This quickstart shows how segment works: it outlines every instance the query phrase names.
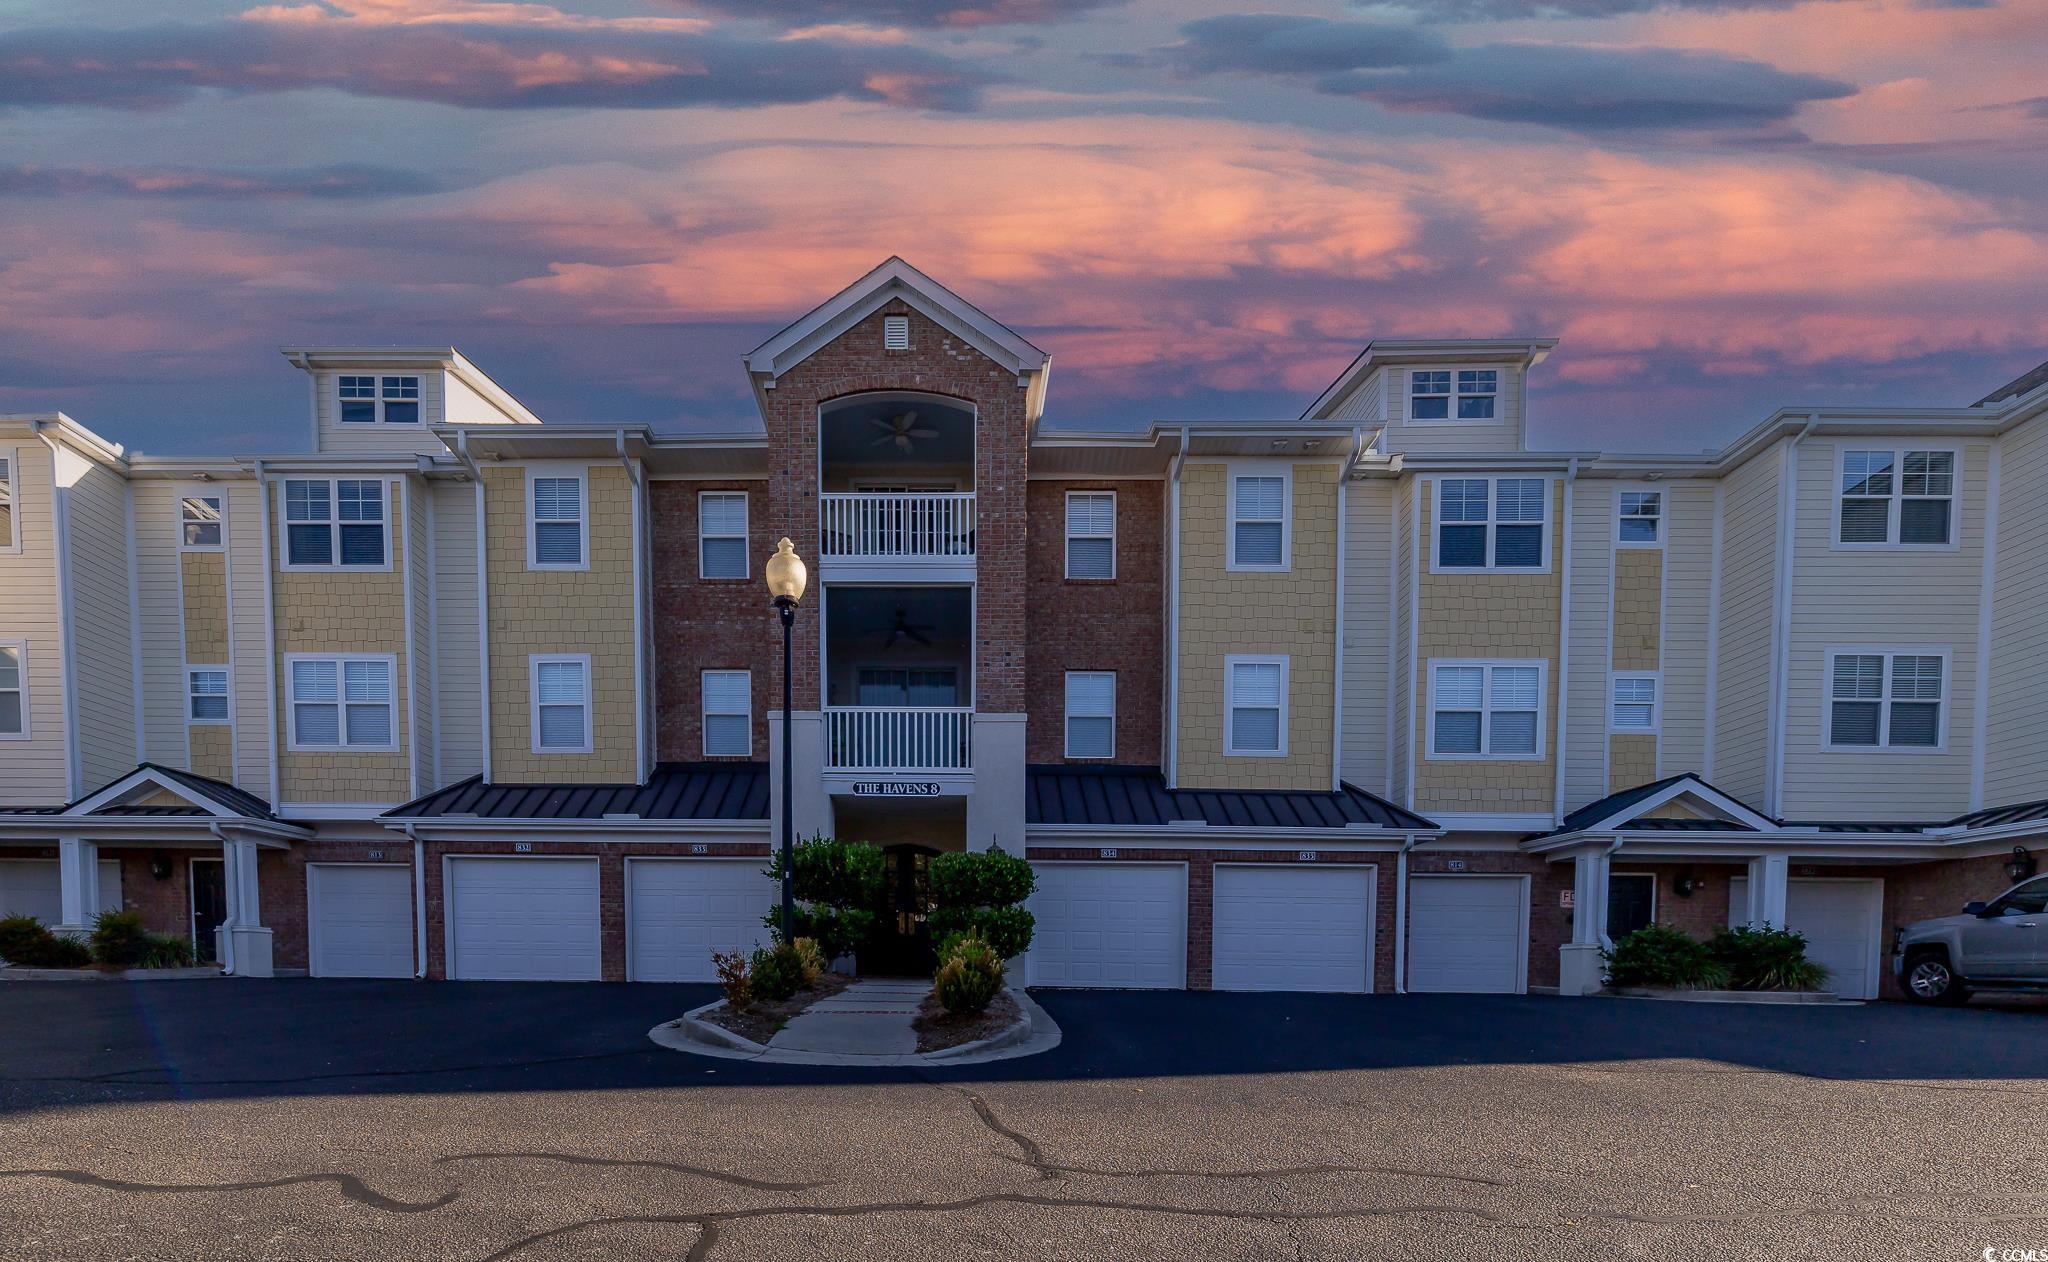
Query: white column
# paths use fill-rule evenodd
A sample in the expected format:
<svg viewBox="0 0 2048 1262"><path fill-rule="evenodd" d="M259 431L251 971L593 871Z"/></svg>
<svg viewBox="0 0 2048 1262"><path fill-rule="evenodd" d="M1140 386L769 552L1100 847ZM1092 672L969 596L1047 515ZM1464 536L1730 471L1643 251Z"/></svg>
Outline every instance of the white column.
<svg viewBox="0 0 2048 1262"><path fill-rule="evenodd" d="M225 919L216 931L219 958L227 962L237 976L263 978L272 976L272 931L261 924L259 865L260 849L254 841L229 837L223 841L224 877L227 904Z"/></svg>
<svg viewBox="0 0 2048 1262"><path fill-rule="evenodd" d="M1748 865L1748 922L1752 925L1767 925L1783 928L1786 922L1787 892L1789 872L1789 855L1771 854L1752 859Z"/></svg>
<svg viewBox="0 0 2048 1262"><path fill-rule="evenodd" d="M817 711L794 711L791 733L795 835L798 842L817 834L834 836L835 820L831 798L823 783L825 744L824 715ZM767 712L770 789L770 848L779 848L784 804L782 798L783 730L781 709Z"/></svg>
<svg viewBox="0 0 2048 1262"><path fill-rule="evenodd" d="M1604 965L1600 953L1608 943L1605 933L1608 900L1609 852L1603 843L1602 848L1582 850L1574 856L1574 885L1571 941L1560 948L1560 994L1579 995L1597 993L1603 986Z"/></svg>
<svg viewBox="0 0 2048 1262"><path fill-rule="evenodd" d="M966 813L966 846L969 851L984 851L997 846L1020 858L1025 852L1024 824L1027 798L1025 740L1026 716L1021 714L978 714L973 715L972 754L975 778Z"/></svg>
<svg viewBox="0 0 2048 1262"><path fill-rule="evenodd" d="M66 837L59 840L60 922L54 929L58 934L80 937L90 933L101 910L99 906L98 856L96 843L77 837Z"/></svg>

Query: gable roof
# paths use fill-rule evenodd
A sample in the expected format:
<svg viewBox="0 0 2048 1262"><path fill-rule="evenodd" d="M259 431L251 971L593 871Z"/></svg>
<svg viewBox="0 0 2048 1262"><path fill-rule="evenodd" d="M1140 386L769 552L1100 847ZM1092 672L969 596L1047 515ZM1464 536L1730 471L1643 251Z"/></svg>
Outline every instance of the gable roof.
<svg viewBox="0 0 2048 1262"><path fill-rule="evenodd" d="M386 812L385 819L440 819L469 817L512 820L589 820L630 817L646 820L766 820L769 816L768 765L764 762L659 763L646 784L487 784L478 774Z"/></svg>
<svg viewBox="0 0 2048 1262"><path fill-rule="evenodd" d="M758 391L763 383L780 376L887 303L898 298L1012 372L1031 379L1026 420L1035 420L1042 409L1049 354L895 255L785 327L742 357Z"/></svg>
<svg viewBox="0 0 2048 1262"><path fill-rule="evenodd" d="M1541 836L1616 828L1689 829L1710 828L1726 831L1760 831L1777 829L1780 823L1689 771L1620 791L1584 805L1565 816L1559 827ZM1644 819L1643 814L1679 797L1691 796L1729 819L1722 821L1703 821Z"/></svg>
<svg viewBox="0 0 2048 1262"><path fill-rule="evenodd" d="M1348 784L1339 791L1224 791L1168 788L1159 770L1151 766L1050 764L1027 766L1026 825L1157 826L1194 823L1220 827L1341 828L1353 825L1390 831L1440 831L1438 824Z"/></svg>
<svg viewBox="0 0 2048 1262"><path fill-rule="evenodd" d="M2048 362L2044 362L1986 395L1974 405L1979 407L2021 397L2043 386L2048 384Z"/></svg>
<svg viewBox="0 0 2048 1262"><path fill-rule="evenodd" d="M66 806L47 813L66 816L97 815L206 816L276 821L268 801L224 781L153 763L142 763L131 771ZM165 804L139 805L126 800L153 786L191 803L188 807Z"/></svg>

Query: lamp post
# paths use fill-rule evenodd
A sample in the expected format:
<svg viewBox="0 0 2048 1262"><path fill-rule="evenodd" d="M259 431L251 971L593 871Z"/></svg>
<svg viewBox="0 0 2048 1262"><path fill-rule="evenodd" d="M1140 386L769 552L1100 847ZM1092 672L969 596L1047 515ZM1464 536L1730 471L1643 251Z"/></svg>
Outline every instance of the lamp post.
<svg viewBox="0 0 2048 1262"><path fill-rule="evenodd" d="M783 632L783 685L781 873L781 916L782 942L794 942L794 905L793 738L792 631L797 607L807 585L807 567L794 551L791 540L784 536L763 570Z"/></svg>

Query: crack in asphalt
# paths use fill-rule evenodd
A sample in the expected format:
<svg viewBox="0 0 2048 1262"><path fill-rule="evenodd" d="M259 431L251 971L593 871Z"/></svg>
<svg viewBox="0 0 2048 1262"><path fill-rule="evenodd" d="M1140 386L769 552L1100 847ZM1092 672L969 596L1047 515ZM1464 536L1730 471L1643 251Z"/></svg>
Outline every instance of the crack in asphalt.
<svg viewBox="0 0 2048 1262"><path fill-rule="evenodd" d="M1034 1170L1041 1182L1054 1181L1061 1178L1065 1172L1048 1161L1040 1145L1028 1136L1002 1122L986 1099L978 1094L958 1088L948 1088L967 1099L976 1115L986 1128L1015 1145L1023 1154L1022 1158L1005 1158L1016 1160Z"/></svg>
<svg viewBox="0 0 2048 1262"><path fill-rule="evenodd" d="M782 1182L759 1179L701 1166L651 1159L623 1159L564 1153L531 1151L461 1153L437 1158L436 1165L462 1162L504 1160L539 1160L591 1167L660 1169L704 1178L754 1190L808 1192L829 1185L833 1180L802 1182Z"/></svg>
<svg viewBox="0 0 2048 1262"><path fill-rule="evenodd" d="M429 1213L451 1204L462 1194L460 1186L429 1202L417 1203L389 1197L375 1191L356 1176L342 1172L316 1172L257 1181L194 1184L152 1183L115 1179L86 1171L67 1169L0 1169L0 1178L45 1178L117 1192L144 1194L177 1194L254 1191L318 1183L331 1183L350 1201L387 1212L409 1215Z"/></svg>
<svg viewBox="0 0 2048 1262"><path fill-rule="evenodd" d="M1337 1163L1320 1163L1295 1166L1245 1170L1214 1170L1183 1168L1163 1168L1128 1170L1048 1163L1040 1168L1066 1174L1115 1179L1177 1177L1222 1180L1298 1177L1311 1175L1341 1173L1412 1178L1497 1187L1511 1187L1511 1181L1475 1175L1463 1175L1400 1166L1360 1165ZM1004 1157L1022 1164L1032 1165L1016 1158Z"/></svg>

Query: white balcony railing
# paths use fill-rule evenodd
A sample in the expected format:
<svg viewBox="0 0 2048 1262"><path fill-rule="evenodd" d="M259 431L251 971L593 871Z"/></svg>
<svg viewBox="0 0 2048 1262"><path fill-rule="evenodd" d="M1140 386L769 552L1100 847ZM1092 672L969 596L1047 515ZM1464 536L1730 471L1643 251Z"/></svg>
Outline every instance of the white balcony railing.
<svg viewBox="0 0 2048 1262"><path fill-rule="evenodd" d="M888 773L962 772L972 770L970 734L974 709L968 707L826 707L826 766L828 770Z"/></svg>
<svg viewBox="0 0 2048 1262"><path fill-rule="evenodd" d="M821 555L827 558L870 560L971 560L975 555L975 496L973 492L897 493L822 493L820 497Z"/></svg>

